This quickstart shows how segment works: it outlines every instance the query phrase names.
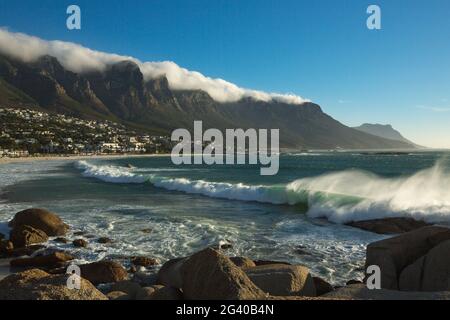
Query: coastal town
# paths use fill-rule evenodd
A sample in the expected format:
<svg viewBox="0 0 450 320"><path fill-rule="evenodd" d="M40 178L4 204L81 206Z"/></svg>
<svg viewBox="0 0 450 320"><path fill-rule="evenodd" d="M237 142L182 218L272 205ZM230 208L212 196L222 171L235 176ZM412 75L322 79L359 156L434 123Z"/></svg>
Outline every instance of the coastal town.
<svg viewBox="0 0 450 320"><path fill-rule="evenodd" d="M109 121L87 120L60 114L54 114L28 109L19 109L7 107L0 107L0 157L12 158L51 155L100 155L123 154L160 154L169 152L173 146L169 136L157 136L138 132L128 129L124 125Z"/></svg>

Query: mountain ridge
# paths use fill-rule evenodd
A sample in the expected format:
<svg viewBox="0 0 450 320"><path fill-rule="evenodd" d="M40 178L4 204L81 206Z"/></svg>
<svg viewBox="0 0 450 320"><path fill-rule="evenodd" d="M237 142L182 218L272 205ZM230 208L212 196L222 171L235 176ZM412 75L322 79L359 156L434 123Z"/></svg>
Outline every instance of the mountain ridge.
<svg viewBox="0 0 450 320"><path fill-rule="evenodd" d="M231 128L280 129L280 143L282 148L335 149L398 149L415 148L410 143L386 139L352 129L337 121L322 111L321 107L311 102L296 105L278 101L259 101L252 98L244 98L236 102L218 103L207 92L199 90L172 90L165 76L146 81L138 65L132 61L125 60L108 66L105 71L95 71L79 74L66 70L56 58L46 55L31 63L26 63L4 56L0 56L0 104L18 107L31 106L48 111L86 118L116 121L136 129L161 134L170 134L172 130L179 128L192 129L195 120L203 120L205 128L217 128L221 130Z"/></svg>
<svg viewBox="0 0 450 320"><path fill-rule="evenodd" d="M398 130L394 129L391 124L377 124L365 123L360 126L352 128L360 131L387 139L408 143L417 147L418 148L424 148L404 137Z"/></svg>

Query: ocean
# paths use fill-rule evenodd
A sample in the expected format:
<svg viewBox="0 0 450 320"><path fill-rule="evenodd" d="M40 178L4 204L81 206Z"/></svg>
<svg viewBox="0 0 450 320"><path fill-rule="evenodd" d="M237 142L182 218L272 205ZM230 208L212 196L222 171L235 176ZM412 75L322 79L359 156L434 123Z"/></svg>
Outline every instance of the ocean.
<svg viewBox="0 0 450 320"><path fill-rule="evenodd" d="M139 255L155 257L164 262L169 259L189 255L208 246L228 243L233 246L225 251L229 256L246 256L256 260L277 260L308 266L314 274L336 285L342 285L348 280L361 278L367 244L387 237L346 226L345 222L378 218L406 216L442 224L450 224L450 153L421 151L408 154L366 154L354 152L283 153L280 158L280 170L277 176L260 176L259 166L249 165L228 166L224 165L209 166L203 165L174 166L169 157L131 157L127 158L25 162L0 165L0 232L8 233L7 222L18 211L32 207L46 208L56 213L76 231L85 231L88 235L109 237L115 241L111 244L99 244L90 238L90 249L74 249L71 244L57 244L62 248L73 252L79 263L103 259Z"/></svg>

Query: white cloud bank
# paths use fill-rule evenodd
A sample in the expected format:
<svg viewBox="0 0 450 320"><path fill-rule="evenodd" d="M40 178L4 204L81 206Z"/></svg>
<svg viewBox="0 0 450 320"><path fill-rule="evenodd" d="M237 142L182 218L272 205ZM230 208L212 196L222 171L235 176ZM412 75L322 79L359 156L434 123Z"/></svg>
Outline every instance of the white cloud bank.
<svg viewBox="0 0 450 320"><path fill-rule="evenodd" d="M19 59L25 62L32 62L44 55L50 55L56 57L61 64L68 70L78 73L96 70L103 70L109 65L125 60L131 60L138 64L146 80L157 78L165 75L172 90L204 90L215 100L219 102L234 102L246 97L251 97L257 100L268 101L274 100L291 104L301 104L309 101L297 95L270 93L242 88L234 84L221 79L214 79L197 72L185 69L170 61L158 62L142 62L135 58L96 51L74 43L59 41L48 41L21 33L14 33L0 27L0 53Z"/></svg>

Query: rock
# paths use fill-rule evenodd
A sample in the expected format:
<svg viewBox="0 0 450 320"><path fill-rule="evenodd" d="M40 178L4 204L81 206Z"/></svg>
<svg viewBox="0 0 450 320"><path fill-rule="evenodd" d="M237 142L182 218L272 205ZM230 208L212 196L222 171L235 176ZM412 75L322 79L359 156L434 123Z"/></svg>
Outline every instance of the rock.
<svg viewBox="0 0 450 320"><path fill-rule="evenodd" d="M77 239L72 242L72 243L75 247L79 247L86 248L88 246L88 242L86 240L82 239Z"/></svg>
<svg viewBox="0 0 450 320"><path fill-rule="evenodd" d="M81 290L72 290L67 287L67 275L51 275L39 269L32 269L19 273L10 275L0 281L0 300L107 300L107 297L98 290L87 280L81 279Z"/></svg>
<svg viewBox="0 0 450 320"><path fill-rule="evenodd" d="M290 263L286 262L275 261L267 260L255 260L254 262L256 266L269 265L279 264L284 265L291 265Z"/></svg>
<svg viewBox="0 0 450 320"><path fill-rule="evenodd" d="M40 230L28 225L20 225L15 227L10 233L10 240L14 245L15 248L19 248L28 246L34 244L42 243L48 241L48 235L44 231Z"/></svg>
<svg viewBox="0 0 450 320"><path fill-rule="evenodd" d="M104 237L102 237L98 239L97 242L101 244L108 244L113 242L110 238Z"/></svg>
<svg viewBox="0 0 450 320"><path fill-rule="evenodd" d="M231 257L230 260L237 266L241 268L249 268L254 267L257 265L251 259L244 257Z"/></svg>
<svg viewBox="0 0 450 320"><path fill-rule="evenodd" d="M134 274L133 275L133 280L139 283L140 285L145 287L152 286L159 284L158 281L158 275L153 273L151 274L144 272L139 271Z"/></svg>
<svg viewBox="0 0 450 320"><path fill-rule="evenodd" d="M136 273L138 271L136 267L137 266L132 265L128 271L128 273Z"/></svg>
<svg viewBox="0 0 450 320"><path fill-rule="evenodd" d="M146 257L132 257L131 260L132 264L133 264L136 266L141 266L145 267L154 266L159 264L159 262L157 259Z"/></svg>
<svg viewBox="0 0 450 320"><path fill-rule="evenodd" d="M357 284L363 284L363 282L359 280L352 279L346 282L346 284L347 286Z"/></svg>
<svg viewBox="0 0 450 320"><path fill-rule="evenodd" d="M255 286L245 273L228 258L219 252L210 247L191 256L184 261L181 266L182 291L185 299L192 300L247 300L262 299L267 296L262 290Z"/></svg>
<svg viewBox="0 0 450 320"><path fill-rule="evenodd" d="M409 292L390 290L385 289L375 290L371 290L367 288L364 284L357 284L345 287L344 287L324 295L322 298L340 299L349 300L450 300L450 292L441 292L437 293L423 292Z"/></svg>
<svg viewBox="0 0 450 320"><path fill-rule="evenodd" d="M162 300L166 301L171 300L182 300L183 296L182 292L178 289L170 287L159 287L161 288L156 288L153 292L149 294L148 299L144 299L147 300Z"/></svg>
<svg viewBox="0 0 450 320"><path fill-rule="evenodd" d="M186 260L186 258L178 258L167 261L161 268L158 273L158 283L167 286L177 288L182 288L182 279L181 268L183 264Z"/></svg>
<svg viewBox="0 0 450 320"><path fill-rule="evenodd" d="M120 281L115 283L110 287L109 292L114 292L114 291L118 292L122 292L126 293L133 301L135 299L138 292L140 291L141 287L138 283L132 281L126 280L124 281Z"/></svg>
<svg viewBox="0 0 450 320"><path fill-rule="evenodd" d="M142 229L141 232L149 234L150 233L153 231L151 228L145 228L147 229Z"/></svg>
<svg viewBox="0 0 450 320"><path fill-rule="evenodd" d="M309 272L309 269L305 267L297 265L283 265L277 264L275 265L264 265L244 270L247 275L253 283L265 292L273 296L309 296L313 297L316 296L316 292L313 279Z"/></svg>
<svg viewBox="0 0 450 320"><path fill-rule="evenodd" d="M82 265L79 266L81 270L81 276L86 279L93 283L94 285L98 285L102 283L112 283L125 280L127 279L127 273L123 266L116 262L110 261L99 261L91 263Z"/></svg>
<svg viewBox="0 0 450 320"><path fill-rule="evenodd" d="M27 258L23 258L15 259L10 261L10 267L44 267L50 269L54 268L58 268L66 265L67 262L75 259L70 254L63 252L54 252L54 253L46 255Z"/></svg>
<svg viewBox="0 0 450 320"><path fill-rule="evenodd" d="M11 257L32 256L31 255L40 250L46 248L44 245L29 245L31 246L20 248L15 248L10 254Z"/></svg>
<svg viewBox="0 0 450 320"><path fill-rule="evenodd" d="M72 235L77 236L83 236L87 233L84 231L77 231L72 233L74 234Z"/></svg>
<svg viewBox="0 0 450 320"><path fill-rule="evenodd" d="M398 290L398 282L400 273L404 268L413 263L441 242L450 240L450 229L443 227L433 226L429 226L391 238L369 244L367 248L365 269L371 265L376 265L380 267L381 273L381 287L385 289Z"/></svg>
<svg viewBox="0 0 450 320"><path fill-rule="evenodd" d="M441 243L432 249L424 256L420 258L415 262L404 269L401 273L399 283L399 289L405 291L425 291L429 292L440 291L450 291L450 240Z"/></svg>
<svg viewBox="0 0 450 320"><path fill-rule="evenodd" d="M48 236L63 236L68 231L69 227L61 220L59 216L47 210L43 209L27 209L16 214L14 218L10 221L9 225L13 228L25 225L44 231Z"/></svg>
<svg viewBox="0 0 450 320"><path fill-rule="evenodd" d="M106 295L109 300L132 300L132 299L127 293L119 291L114 291L110 292Z"/></svg>
<svg viewBox="0 0 450 320"><path fill-rule="evenodd" d="M10 256L13 250L14 250L14 246L12 242L8 240L0 240L0 255Z"/></svg>
<svg viewBox="0 0 450 320"><path fill-rule="evenodd" d="M55 238L53 241L57 243L63 243L65 244L69 242L70 241L66 238L62 237L57 237L59 238Z"/></svg>
<svg viewBox="0 0 450 320"><path fill-rule="evenodd" d="M411 231L416 230L429 225L427 222L415 220L411 218L401 218L388 218L353 222L346 224L349 226L361 229L379 234L400 234Z"/></svg>
<svg viewBox="0 0 450 320"><path fill-rule="evenodd" d="M143 287L137 292L136 296L136 300L151 300L151 296L155 291L156 290L155 287Z"/></svg>
<svg viewBox="0 0 450 320"><path fill-rule="evenodd" d="M2 233L0 233L0 240L1 240L5 239L5 235Z"/></svg>
<svg viewBox="0 0 450 320"><path fill-rule="evenodd" d="M316 295L319 296L321 296L334 290L333 286L323 279L319 277L313 277L313 280L316 291Z"/></svg>

